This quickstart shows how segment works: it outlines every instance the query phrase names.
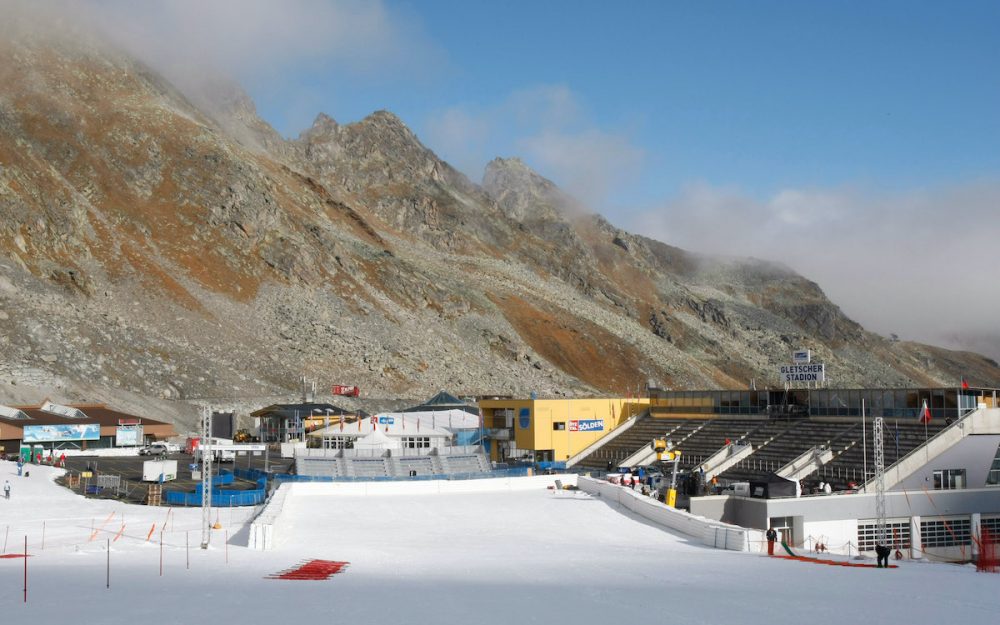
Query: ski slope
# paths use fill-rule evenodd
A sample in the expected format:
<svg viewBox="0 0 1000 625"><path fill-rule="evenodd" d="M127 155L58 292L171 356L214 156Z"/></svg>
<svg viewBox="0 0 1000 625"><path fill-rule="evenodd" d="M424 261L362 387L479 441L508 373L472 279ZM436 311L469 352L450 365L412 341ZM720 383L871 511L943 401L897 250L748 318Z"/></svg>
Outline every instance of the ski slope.
<svg viewBox="0 0 1000 625"><path fill-rule="evenodd" d="M1000 610L1000 576L975 572L975 567L907 562L893 570L832 567L712 549L634 518L614 504L579 492L546 490L549 478L517 478L506 491L486 482L469 482L465 493L441 494L354 494L358 489L338 493L333 485L295 485L286 501L277 547L264 553L245 548L249 510L218 510L212 516L220 525L208 550L199 550L201 510L156 508L84 499L52 483L58 469L32 466L30 478L18 478L13 463L0 462L0 481L11 480L12 499L0 501L0 539L6 540L6 554L22 551L28 536L28 602L23 603L23 558L0 558L0 603L7 619L36 624L73 622L103 624L196 622L287 625L294 622L487 624L562 623L612 624L655 623L709 623L786 624L875 621L912 625L951 622L992 624ZM350 562L346 568L324 581L274 580L270 576L312 559ZM160 533L163 537L163 569L160 575ZM110 544L110 589L106 574Z"/></svg>

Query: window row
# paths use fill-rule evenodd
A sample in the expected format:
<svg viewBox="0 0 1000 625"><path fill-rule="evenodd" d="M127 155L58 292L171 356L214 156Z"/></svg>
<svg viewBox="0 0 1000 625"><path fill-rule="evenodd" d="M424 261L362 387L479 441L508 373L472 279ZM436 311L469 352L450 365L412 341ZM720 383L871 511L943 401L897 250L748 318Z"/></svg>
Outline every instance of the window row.
<svg viewBox="0 0 1000 625"><path fill-rule="evenodd" d="M952 520L943 520L921 521L921 543L924 548L960 546L970 545L971 541L971 521L967 519L956 519Z"/></svg>
<svg viewBox="0 0 1000 625"><path fill-rule="evenodd" d="M903 521L894 521L886 523L886 542L894 549L906 549L911 547L911 525L909 520ZM877 538L877 523L873 521L863 521L858 523L858 548L862 551L874 551Z"/></svg>

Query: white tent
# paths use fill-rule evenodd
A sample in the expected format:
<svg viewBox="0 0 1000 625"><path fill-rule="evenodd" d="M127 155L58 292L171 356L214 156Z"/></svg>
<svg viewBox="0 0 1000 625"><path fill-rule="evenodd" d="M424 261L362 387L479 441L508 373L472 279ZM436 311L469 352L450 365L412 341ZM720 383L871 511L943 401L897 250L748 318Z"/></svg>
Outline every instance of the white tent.
<svg viewBox="0 0 1000 625"><path fill-rule="evenodd" d="M394 438L387 435L379 429L375 429L355 442L355 449L363 449L367 450L380 449L400 449L400 444L398 438Z"/></svg>
<svg viewBox="0 0 1000 625"><path fill-rule="evenodd" d="M459 409L449 409L438 411L404 412L392 413L380 413L372 417L378 420L380 426L384 429L388 426L390 435L412 435L418 432L423 436L447 435L459 430L479 429L480 425L478 416Z"/></svg>

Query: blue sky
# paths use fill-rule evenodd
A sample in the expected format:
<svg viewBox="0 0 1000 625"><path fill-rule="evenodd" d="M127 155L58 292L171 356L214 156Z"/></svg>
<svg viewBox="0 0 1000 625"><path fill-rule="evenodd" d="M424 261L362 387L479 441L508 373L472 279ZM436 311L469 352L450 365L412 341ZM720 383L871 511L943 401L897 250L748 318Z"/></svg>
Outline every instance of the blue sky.
<svg viewBox="0 0 1000 625"><path fill-rule="evenodd" d="M259 113L285 136L296 137L321 111L346 124L384 108L398 114L432 150L476 181L491 158L517 156L619 227L697 252L757 257L782 262L817 282L846 313L877 332L988 352L1000 360L1000 289L993 288L1000 255L1000 2L843 1L781 2L753 1L646 2L546 1L174 0L149 4L121 0L43 0L69 11L83 6L91 20L184 88L200 88L219 71L237 80L256 101Z"/></svg>
<svg viewBox="0 0 1000 625"><path fill-rule="evenodd" d="M534 134L550 132L571 136L594 132L636 150L630 171L610 181L622 183L596 199L605 208L627 211L676 194L683 185L696 181L735 188L760 199L786 186L876 185L885 190L966 180L995 174L1000 167L1000 3L832 2L780 2L622 3L622 8L599 2L387 2L384 12L401 25L406 58L390 59L374 70L350 61L313 64L283 77L294 92L307 92L317 108L346 123L382 107L397 113L431 147L477 180L489 157L518 155L560 183L572 187L572 175L532 150L518 151ZM495 108L516 93L544 89L565 89L576 116L561 123L523 123ZM291 105L270 80L250 87L264 115L285 135L297 135L316 113ZM441 139L434 126L447 112L458 110L476 119L488 118L488 136L463 147Z"/></svg>

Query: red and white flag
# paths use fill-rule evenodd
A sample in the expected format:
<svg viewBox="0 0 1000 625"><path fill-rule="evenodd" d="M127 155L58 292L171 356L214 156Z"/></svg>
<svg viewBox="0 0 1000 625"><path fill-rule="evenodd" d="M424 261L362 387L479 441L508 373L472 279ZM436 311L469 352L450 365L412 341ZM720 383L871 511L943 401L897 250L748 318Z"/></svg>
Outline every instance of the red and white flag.
<svg viewBox="0 0 1000 625"><path fill-rule="evenodd" d="M919 418L920 422L926 424L930 422L932 417L931 412L927 404L925 399L919 414Z"/></svg>
<svg viewBox="0 0 1000 625"><path fill-rule="evenodd" d="M964 391L964 389L969 389L969 385L966 379L963 377L961 380L961 387Z"/></svg>

